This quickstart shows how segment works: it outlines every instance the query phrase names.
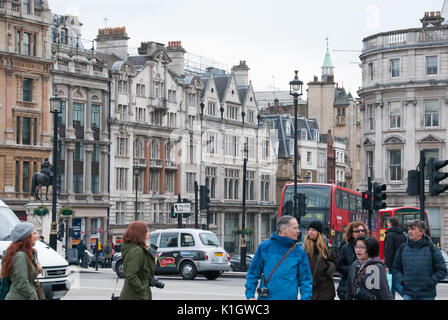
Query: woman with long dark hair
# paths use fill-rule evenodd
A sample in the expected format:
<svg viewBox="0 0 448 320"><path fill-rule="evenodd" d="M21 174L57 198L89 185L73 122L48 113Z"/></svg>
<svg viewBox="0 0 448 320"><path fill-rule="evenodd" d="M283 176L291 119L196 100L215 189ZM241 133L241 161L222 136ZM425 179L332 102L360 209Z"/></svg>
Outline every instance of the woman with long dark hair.
<svg viewBox="0 0 448 320"><path fill-rule="evenodd" d="M333 278L337 262L336 256L331 248L329 248L327 240L323 232L323 225L317 220L311 222L308 227L306 236L304 242L304 248L307 254L313 279L312 300L333 300L335 296L335 288Z"/></svg>
<svg viewBox="0 0 448 320"><path fill-rule="evenodd" d="M146 243L149 239L149 230L147 224L141 221L135 221L129 225L123 236L123 242L121 246L121 250L123 258L123 269L125 280L123 288L120 294L120 300L152 300L152 295L150 287L150 281L154 274L155 264L155 258L149 250Z"/></svg>
<svg viewBox="0 0 448 320"><path fill-rule="evenodd" d="M23 222L14 226L11 235L12 242L6 251L2 261L1 279L9 277L11 281L10 289L4 300L34 300L45 299L43 292L41 292L39 283L37 277L42 271L37 258L37 251L33 248L36 242L39 238L39 235L32 224L27 222Z"/></svg>

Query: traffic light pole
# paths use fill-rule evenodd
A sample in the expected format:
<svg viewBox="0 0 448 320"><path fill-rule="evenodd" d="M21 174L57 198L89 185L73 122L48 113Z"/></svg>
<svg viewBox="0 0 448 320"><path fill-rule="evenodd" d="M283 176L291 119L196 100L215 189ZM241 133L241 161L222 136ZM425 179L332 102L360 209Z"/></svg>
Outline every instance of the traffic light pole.
<svg viewBox="0 0 448 320"><path fill-rule="evenodd" d="M373 208L374 202L372 198L371 199L371 205L369 209L368 210L368 228L370 232L372 229L372 222ZM368 178L368 192L371 198L372 194L372 180L370 176Z"/></svg>
<svg viewBox="0 0 448 320"><path fill-rule="evenodd" d="M195 198L195 229L199 229L199 223L198 202L198 185L197 181L194 182Z"/></svg>
<svg viewBox="0 0 448 320"><path fill-rule="evenodd" d="M178 221L178 227L179 229L182 228L182 214L178 213L177 215ZM176 203L180 203L182 202L181 200L181 196L179 193L178 198L178 202Z"/></svg>
<svg viewBox="0 0 448 320"><path fill-rule="evenodd" d="M425 189L425 174L424 176L425 170L425 153L424 151L420 151L419 171L420 177L419 175L420 182L420 186L419 184L420 189L420 193L419 197L420 203L420 220L422 220L425 224L425 197L424 193Z"/></svg>

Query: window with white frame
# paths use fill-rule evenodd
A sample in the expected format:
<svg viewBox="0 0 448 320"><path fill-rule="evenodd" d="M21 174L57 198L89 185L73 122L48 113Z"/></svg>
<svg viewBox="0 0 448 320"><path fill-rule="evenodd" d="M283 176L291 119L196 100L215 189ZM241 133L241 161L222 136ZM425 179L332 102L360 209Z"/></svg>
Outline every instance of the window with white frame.
<svg viewBox="0 0 448 320"><path fill-rule="evenodd" d="M368 129L370 130L374 130L375 111L375 107L372 105L368 105Z"/></svg>
<svg viewBox="0 0 448 320"><path fill-rule="evenodd" d="M390 62L391 77L394 78L400 77L400 59L398 58L396 59L391 59Z"/></svg>
<svg viewBox="0 0 448 320"><path fill-rule="evenodd" d="M196 173L191 172L187 172L186 175L186 192L189 193L194 193L194 183L196 179Z"/></svg>
<svg viewBox="0 0 448 320"><path fill-rule="evenodd" d="M268 140L264 140L263 143L262 159L264 160L268 160L270 156L270 141Z"/></svg>
<svg viewBox="0 0 448 320"><path fill-rule="evenodd" d="M234 120L238 120L238 108L239 107L235 106L228 105L227 108L227 118Z"/></svg>
<svg viewBox="0 0 448 320"><path fill-rule="evenodd" d="M152 140L150 146L150 158L153 159L160 159L160 145L158 141L154 140Z"/></svg>
<svg viewBox="0 0 448 320"><path fill-rule="evenodd" d="M165 171L165 178L166 182L165 187L165 192L168 193L174 193L175 187L175 172L173 171Z"/></svg>
<svg viewBox="0 0 448 320"><path fill-rule="evenodd" d="M128 82L123 80L119 80L118 83L118 92L121 93L127 94L128 92Z"/></svg>
<svg viewBox="0 0 448 320"><path fill-rule="evenodd" d="M312 157L312 153L308 151L306 153L306 160L307 164L311 164Z"/></svg>
<svg viewBox="0 0 448 320"><path fill-rule="evenodd" d="M126 214L126 202L116 202L116 210L115 223L118 224L125 224L126 218L125 220Z"/></svg>
<svg viewBox="0 0 448 320"><path fill-rule="evenodd" d="M402 180L401 167L401 150L389 150L389 165L390 177L390 181L400 181Z"/></svg>
<svg viewBox="0 0 448 320"><path fill-rule="evenodd" d="M117 114L118 112L118 120L125 121L127 121L127 116L128 112L127 105L118 105Z"/></svg>
<svg viewBox="0 0 448 320"><path fill-rule="evenodd" d="M264 201L269 201L270 199L270 195L269 197L270 191L270 175L264 174L262 174L261 177L261 200Z"/></svg>
<svg viewBox="0 0 448 320"><path fill-rule="evenodd" d="M173 90L169 89L168 92L168 102L176 102L176 90Z"/></svg>
<svg viewBox="0 0 448 320"><path fill-rule="evenodd" d="M168 119L167 118L168 122L168 127L172 128L176 128L177 126L177 113L167 113Z"/></svg>
<svg viewBox="0 0 448 320"><path fill-rule="evenodd" d="M126 191L128 186L127 185L128 168L116 168L116 189L120 191Z"/></svg>
<svg viewBox="0 0 448 320"><path fill-rule="evenodd" d="M154 193L159 193L160 189L160 171L156 170L151 170L150 173L150 191Z"/></svg>
<svg viewBox="0 0 448 320"><path fill-rule="evenodd" d="M230 156L235 156L233 157L239 156L239 149L240 141L240 137L226 134L225 137L225 155Z"/></svg>
<svg viewBox="0 0 448 320"><path fill-rule="evenodd" d="M426 59L426 74L429 75L437 75L438 73L438 57L436 56L427 56Z"/></svg>
<svg viewBox="0 0 448 320"><path fill-rule="evenodd" d="M208 102L207 111L208 115L213 115L213 117L216 113L216 102L210 101Z"/></svg>
<svg viewBox="0 0 448 320"><path fill-rule="evenodd" d="M373 62L372 62L368 64L368 77L370 81L373 81L374 79L374 66Z"/></svg>
<svg viewBox="0 0 448 320"><path fill-rule="evenodd" d="M117 137L117 156L128 156L128 138L122 137Z"/></svg>
<svg viewBox="0 0 448 320"><path fill-rule="evenodd" d="M255 200L255 171L249 170L247 171L246 184L246 200Z"/></svg>
<svg viewBox="0 0 448 320"><path fill-rule="evenodd" d="M238 199L239 179L239 170L237 169L225 169L224 190L224 198L227 199Z"/></svg>
<svg viewBox="0 0 448 320"><path fill-rule="evenodd" d="M146 121L146 112L145 108L136 107L136 118L137 116L136 122L142 124L144 124Z"/></svg>
<svg viewBox="0 0 448 320"><path fill-rule="evenodd" d="M439 125L439 101L434 99L430 100L424 100L424 117L425 127L438 127Z"/></svg>
<svg viewBox="0 0 448 320"><path fill-rule="evenodd" d="M137 84L136 87L136 96L139 97L145 97L145 85L143 84Z"/></svg>
<svg viewBox="0 0 448 320"><path fill-rule="evenodd" d="M206 172L206 181L205 179L206 185L210 191L210 198L216 198L216 192L217 178L216 171L217 173L217 168L215 167L206 167L205 174Z"/></svg>
<svg viewBox="0 0 448 320"><path fill-rule="evenodd" d="M366 152L367 164L367 177L372 177L370 178L374 179L374 152L372 151L368 151Z"/></svg>
<svg viewBox="0 0 448 320"><path fill-rule="evenodd" d="M389 112L390 128L392 129L401 128L401 103L399 102L389 102Z"/></svg>
<svg viewBox="0 0 448 320"><path fill-rule="evenodd" d="M206 143L207 147L206 149L208 154L217 154L217 134L212 132L207 132L207 139Z"/></svg>

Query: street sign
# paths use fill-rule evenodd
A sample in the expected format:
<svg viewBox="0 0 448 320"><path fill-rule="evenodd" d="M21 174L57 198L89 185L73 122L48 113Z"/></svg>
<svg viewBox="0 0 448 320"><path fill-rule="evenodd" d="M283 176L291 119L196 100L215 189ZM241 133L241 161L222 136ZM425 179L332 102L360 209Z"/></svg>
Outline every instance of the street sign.
<svg viewBox="0 0 448 320"><path fill-rule="evenodd" d="M178 214L189 213L191 212L191 203L174 203L174 212Z"/></svg>

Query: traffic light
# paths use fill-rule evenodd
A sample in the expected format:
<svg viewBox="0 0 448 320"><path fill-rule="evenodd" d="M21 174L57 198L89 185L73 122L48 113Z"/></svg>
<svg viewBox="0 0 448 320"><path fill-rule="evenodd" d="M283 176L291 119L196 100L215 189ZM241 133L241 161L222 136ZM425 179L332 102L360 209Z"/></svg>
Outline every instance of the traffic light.
<svg viewBox="0 0 448 320"><path fill-rule="evenodd" d="M367 192L362 192L362 209L369 210L371 209L372 202L371 201L371 193Z"/></svg>
<svg viewBox="0 0 448 320"><path fill-rule="evenodd" d="M448 177L448 173L444 172L439 172L440 169L444 167L448 164L448 160L440 160L433 158L428 158L428 169L429 189L429 193L431 196L435 196L443 192L448 189L448 185L443 185L439 183L442 179L443 180Z"/></svg>
<svg viewBox="0 0 448 320"><path fill-rule="evenodd" d="M192 215L192 214L191 210L190 212L184 212L183 214L183 218L186 218ZM186 198L183 198L183 201L181 202L186 203L191 203L192 201Z"/></svg>
<svg viewBox="0 0 448 320"><path fill-rule="evenodd" d="M64 237L64 228L65 228L64 224L62 220L59 221L57 236L57 240L62 241Z"/></svg>
<svg viewBox="0 0 448 320"><path fill-rule="evenodd" d="M416 196L420 195L420 171L415 170L411 170L409 171L408 172L408 183L407 194L411 196Z"/></svg>
<svg viewBox="0 0 448 320"><path fill-rule="evenodd" d="M378 210L386 208L386 203L382 201L387 199L387 197L385 192L387 188L385 184L383 184L375 182L373 185L373 208L374 210Z"/></svg>
<svg viewBox="0 0 448 320"><path fill-rule="evenodd" d="M206 186L201 185L200 188L200 210L207 209L211 208L210 207L210 200L209 195L210 191L208 187Z"/></svg>
<svg viewBox="0 0 448 320"><path fill-rule="evenodd" d="M170 214L171 218L177 218L177 214L174 209L174 205L171 205L171 209Z"/></svg>
<svg viewBox="0 0 448 320"><path fill-rule="evenodd" d="M301 217L305 216L306 212L306 195L302 193L298 193L298 213L299 217Z"/></svg>

